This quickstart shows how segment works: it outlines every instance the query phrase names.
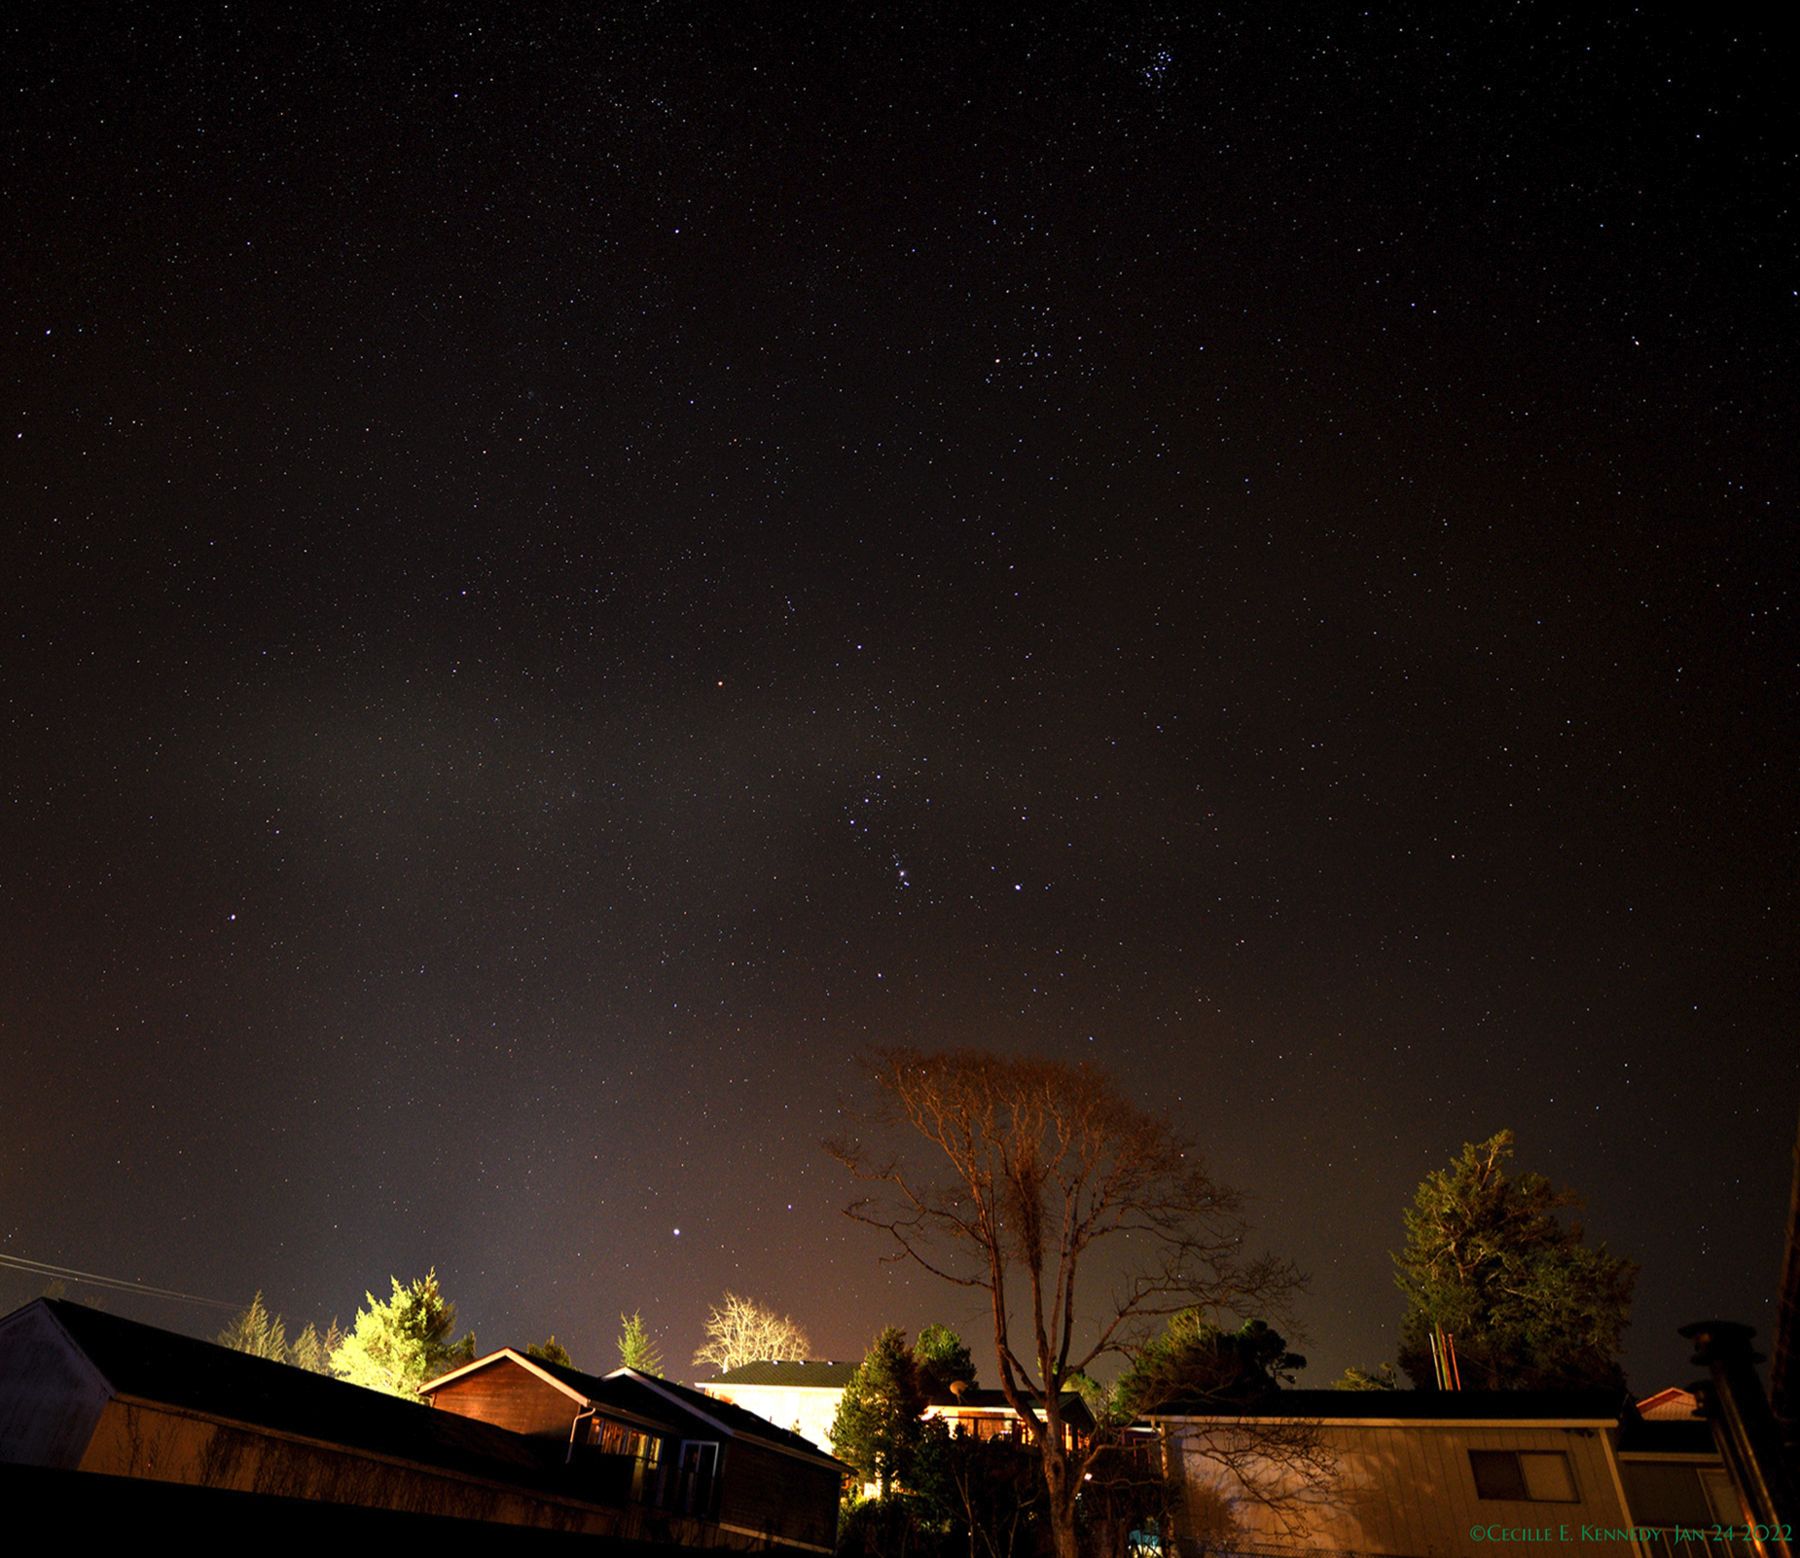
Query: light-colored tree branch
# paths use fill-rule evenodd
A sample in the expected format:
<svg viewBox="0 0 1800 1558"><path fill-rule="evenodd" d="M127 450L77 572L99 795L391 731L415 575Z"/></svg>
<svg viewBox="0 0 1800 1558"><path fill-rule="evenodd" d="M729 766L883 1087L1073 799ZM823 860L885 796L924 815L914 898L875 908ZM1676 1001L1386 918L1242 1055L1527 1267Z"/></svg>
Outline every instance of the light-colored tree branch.
<svg viewBox="0 0 1800 1558"><path fill-rule="evenodd" d="M723 1373L749 1362L805 1360L811 1348L804 1331L789 1317L779 1315L756 1301L727 1291L722 1301L712 1307L704 1326L706 1341L693 1357L695 1367L709 1365Z"/></svg>

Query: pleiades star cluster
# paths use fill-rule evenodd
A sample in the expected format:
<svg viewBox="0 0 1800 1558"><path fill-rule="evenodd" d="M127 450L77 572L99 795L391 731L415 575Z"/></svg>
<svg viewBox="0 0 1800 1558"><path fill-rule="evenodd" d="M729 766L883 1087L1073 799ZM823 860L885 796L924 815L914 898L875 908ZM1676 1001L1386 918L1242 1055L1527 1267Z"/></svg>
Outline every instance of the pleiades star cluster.
<svg viewBox="0 0 1800 1558"><path fill-rule="evenodd" d="M432 1265L485 1346L561 1337L584 1367L608 1366L620 1311L641 1310L680 1374L708 1303L730 1287L795 1315L821 1357L856 1357L883 1322L984 1331L969 1295L899 1265L840 1212L855 1191L824 1153L870 1044L993 1048L1094 1062L1179 1123L1313 1284L1299 1316L1310 1385L1393 1356L1401 1307L1388 1258L1421 1175L1507 1126L1527 1167L1585 1194L1589 1234L1642 1263L1627 1369L1645 1391L1691 1374L1675 1325L1716 1311L1771 1330L1795 1121L1794 653L1795 126L1787 51L1747 11L1066 5L1011 20L970 6L313 4L27 6L3 23L5 273L0 852L0 1251L324 1322ZM111 1294L119 1309L209 1335L220 1312ZM40 1286L7 1271L7 1307Z"/></svg>

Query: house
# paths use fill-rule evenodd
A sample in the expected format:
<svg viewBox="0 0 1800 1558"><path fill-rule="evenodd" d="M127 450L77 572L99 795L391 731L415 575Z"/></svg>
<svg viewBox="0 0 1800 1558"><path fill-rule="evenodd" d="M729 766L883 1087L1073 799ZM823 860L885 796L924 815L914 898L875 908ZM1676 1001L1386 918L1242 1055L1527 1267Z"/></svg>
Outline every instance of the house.
<svg viewBox="0 0 1800 1558"><path fill-rule="evenodd" d="M1747 1543L1739 1546L1713 1538L1714 1529L1744 1528L1747 1518L1729 1471L1714 1442L1711 1424L1697 1413L1684 1418L1669 1411L1668 1391L1649 1399L1659 1412L1646 1411L1644 1402L1623 1416L1613 1442L1626 1502L1636 1526L1645 1531L1645 1550L1662 1558L1681 1558L1697 1550L1692 1535L1683 1540L1676 1532L1704 1531L1713 1555L1753 1551Z"/></svg>
<svg viewBox="0 0 1800 1558"><path fill-rule="evenodd" d="M858 1364L810 1359L806 1361L767 1361L745 1364L695 1386L716 1399L737 1404L790 1428L830 1450L831 1430L841 1398ZM984 1440L1021 1438L1020 1425L1002 1391L963 1386L928 1397L923 1416L945 1420L952 1434L968 1435ZM1092 1432L1092 1417L1084 1401L1072 1391L1061 1397L1065 1431L1072 1444Z"/></svg>
<svg viewBox="0 0 1800 1558"><path fill-rule="evenodd" d="M1021 1424L1002 1390L952 1386L951 1391L929 1397L924 1417L944 1419L952 1435L972 1437L984 1441L998 1439L1023 1443L1024 1437ZM1091 1411L1081 1396L1071 1391L1060 1396L1060 1410L1066 1447L1075 1448L1086 1442L1094 1427ZM1033 1393L1034 1414L1040 1423L1045 1419L1041 1399Z"/></svg>
<svg viewBox="0 0 1800 1558"><path fill-rule="evenodd" d="M0 1320L0 1462L45 1473L77 1472L274 1498L603 1534L623 1534L624 1512L571 1489L561 1458L535 1441L484 1423L424 1410L414 1404L63 1300L40 1299Z"/></svg>
<svg viewBox="0 0 1800 1558"><path fill-rule="evenodd" d="M708 1380L696 1382L696 1388L714 1399L738 1405L831 1451L831 1431L840 1398L859 1364L825 1360L766 1361L743 1364Z"/></svg>
<svg viewBox="0 0 1800 1558"><path fill-rule="evenodd" d="M573 1484L590 1490L592 1497L626 1504L634 1517L624 1532L699 1546L776 1546L829 1554L835 1541L840 1487L848 1469L809 1440L737 1404L625 1367L600 1378L508 1349L486 1356L426 1384L420 1391L440 1415L475 1419L559 1450L569 1467Z"/></svg>
<svg viewBox="0 0 1800 1558"><path fill-rule="evenodd" d="M1174 1404L1147 1415L1183 1492L1175 1532L1195 1547L1230 1533L1236 1550L1270 1556L1320 1552L1417 1558L1466 1554L1474 1543L1490 1540L1574 1548L1599 1542L1638 1558L1691 1549L1674 1546L1676 1521L1696 1529L1741 1520L1706 1423L1646 1421L1607 1392L1412 1392L1280 1391L1245 1416L1203 1404ZM1714 1540L1713 1557L1733 1549Z"/></svg>
<svg viewBox="0 0 1800 1558"><path fill-rule="evenodd" d="M299 1501L280 1508L382 1511L735 1549L774 1547L828 1554L833 1543L843 1466L808 1442L743 1410L663 1380L624 1369L600 1380L503 1349L426 1387L437 1410L61 1300L41 1299L0 1320L0 1463L14 1468L7 1485L41 1490L32 1497L66 1499L69 1474L92 1477L91 1487L118 1508L118 1478L127 1489L155 1484L211 1495L180 1506L184 1523L244 1526L242 1499ZM127 1492L125 1506L149 1510L153 1502Z"/></svg>
<svg viewBox="0 0 1800 1558"><path fill-rule="evenodd" d="M1637 1415L1646 1420L1694 1420L1703 1416L1697 1391L1679 1387L1668 1387L1636 1402Z"/></svg>

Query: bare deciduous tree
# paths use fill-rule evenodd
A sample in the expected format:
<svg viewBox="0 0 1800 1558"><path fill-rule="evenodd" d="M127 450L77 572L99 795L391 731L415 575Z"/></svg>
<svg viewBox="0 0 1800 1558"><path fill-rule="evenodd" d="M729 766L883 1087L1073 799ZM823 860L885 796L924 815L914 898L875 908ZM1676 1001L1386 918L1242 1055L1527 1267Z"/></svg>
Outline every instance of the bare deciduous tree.
<svg viewBox="0 0 1800 1558"><path fill-rule="evenodd" d="M878 1128L902 1127L903 1150L892 1158L848 1139L830 1149L860 1181L882 1188L847 1209L852 1218L884 1231L895 1241L894 1259L910 1258L947 1281L988 1292L1001 1389L1037 1447L1058 1558L1077 1558L1075 1505L1086 1473L1107 1450L1106 1435L1076 1446L1065 1435L1062 1396L1072 1378L1107 1353L1132 1353L1162 1316L1196 1306L1209 1315L1247 1317L1278 1309L1300 1282L1286 1262L1246 1255L1240 1197L1213 1179L1193 1147L1166 1120L1134 1105L1096 1068L973 1052L931 1054L894 1048L873 1054L867 1065L880 1097L867 1122ZM1103 1244L1104 1271L1090 1272L1089 1257ZM1098 1300L1090 1289L1110 1282Z"/></svg>
<svg viewBox="0 0 1800 1558"><path fill-rule="evenodd" d="M790 1318L779 1315L753 1300L727 1291L722 1301L712 1307L704 1326L706 1341L693 1357L694 1366L713 1365L721 1374L748 1362L778 1360L803 1360L809 1355L810 1345L804 1331Z"/></svg>

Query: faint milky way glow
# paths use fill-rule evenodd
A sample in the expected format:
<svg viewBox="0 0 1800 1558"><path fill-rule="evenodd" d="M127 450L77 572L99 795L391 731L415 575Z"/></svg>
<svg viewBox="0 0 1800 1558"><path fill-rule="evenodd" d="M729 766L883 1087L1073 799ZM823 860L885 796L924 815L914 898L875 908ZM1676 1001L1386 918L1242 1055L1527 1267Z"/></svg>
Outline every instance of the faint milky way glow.
<svg viewBox="0 0 1800 1558"><path fill-rule="evenodd" d="M981 17L726 8L703 17L466 10L400 27L379 7L299 30L263 8L32 8L9 39L5 168L21 323L9 338L3 836L8 1250L324 1322L432 1264L485 1345L563 1337L583 1366L609 1366L618 1313L640 1311L674 1362L728 1286L796 1317L825 1356L855 1357L883 1322L981 1328L957 1291L895 1266L840 1213L853 1192L823 1154L868 1044L982 1045L1095 1061L1175 1117L1314 1284L1299 1318L1312 1385L1391 1356L1400 1307L1387 1256L1420 1175L1506 1125L1526 1166L1587 1192L1589 1227L1644 1264L1630 1372L1645 1389L1687 1377L1679 1322L1723 1312L1770 1330L1794 1104L1792 544L1793 231L1788 56L1770 21L1572 11L1552 30L1509 15L1086 8L1020 30Z"/></svg>

